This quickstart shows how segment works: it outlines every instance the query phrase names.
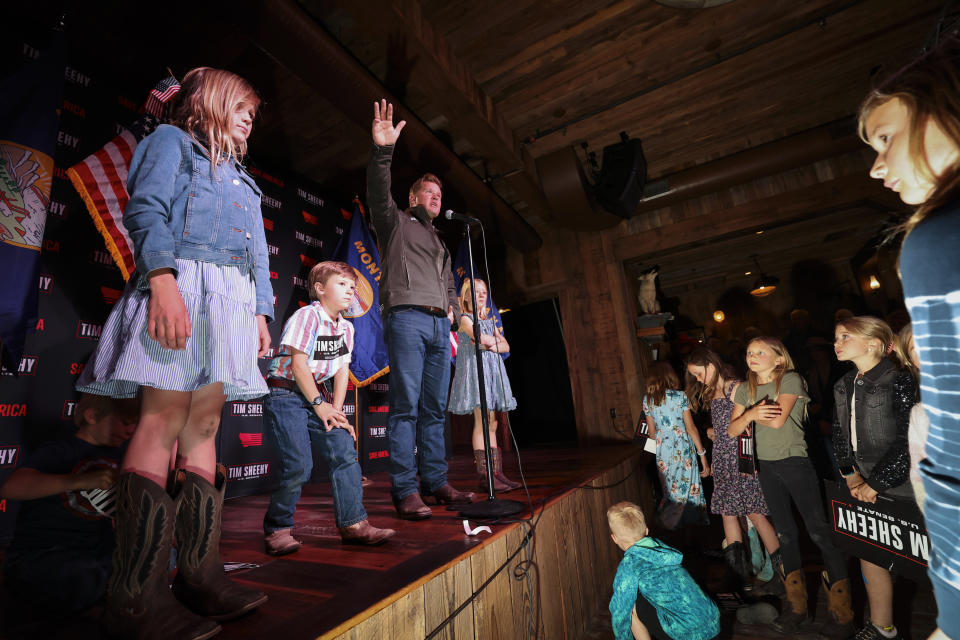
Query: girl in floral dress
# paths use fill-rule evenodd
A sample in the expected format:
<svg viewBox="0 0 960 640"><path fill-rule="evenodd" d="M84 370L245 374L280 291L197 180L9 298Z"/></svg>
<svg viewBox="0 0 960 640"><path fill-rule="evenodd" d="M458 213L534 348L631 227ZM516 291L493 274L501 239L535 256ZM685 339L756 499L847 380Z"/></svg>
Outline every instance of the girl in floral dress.
<svg viewBox="0 0 960 640"><path fill-rule="evenodd" d="M706 524L709 520L700 479L711 473L698 432L693 422L686 395L680 389L678 377L670 365L664 362L653 363L647 377L646 394L643 400L643 406L649 430L649 436L657 441L657 461L658 473L663 489L663 498L657 508L657 516L663 526L669 529L675 529L683 523ZM698 456L703 468L697 463Z"/></svg>
<svg viewBox="0 0 960 640"><path fill-rule="evenodd" d="M712 427L706 433L713 442L712 474L715 482L709 511L722 517L727 545L723 551L727 561L738 575L746 582L751 579L749 545L744 543L740 519L743 515L752 522L768 553L776 559L780 546L776 532L767 517L769 513L757 476L740 473L737 438L729 436L727 432L734 405L733 395L740 384L732 367L723 361L717 353L705 347L698 347L688 356L686 370L686 391L694 408L700 410L710 409ZM777 592L777 585L771 585L773 592Z"/></svg>

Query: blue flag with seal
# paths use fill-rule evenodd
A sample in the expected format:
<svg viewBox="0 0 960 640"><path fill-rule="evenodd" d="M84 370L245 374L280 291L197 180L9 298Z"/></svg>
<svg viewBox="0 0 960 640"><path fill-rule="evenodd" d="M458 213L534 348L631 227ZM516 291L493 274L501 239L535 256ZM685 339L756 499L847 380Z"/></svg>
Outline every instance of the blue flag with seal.
<svg viewBox="0 0 960 640"><path fill-rule="evenodd" d="M378 250L366 222L362 206L359 201L355 200L349 231L342 236L333 254L333 259L345 262L353 268L358 277L354 301L342 315L353 323L355 330L355 338L350 367L350 378L356 387L365 386L389 372L387 347L384 341L382 319L379 310L379 282L382 275Z"/></svg>
<svg viewBox="0 0 960 640"><path fill-rule="evenodd" d="M16 371L23 351L26 334L35 328L38 318L38 299L40 255L54 171L54 154L56 149L65 65L61 32L54 34L54 43L36 58L21 65L0 81L0 241L0 270L3 274L3 293L0 297L0 336L3 364L10 371Z"/></svg>
<svg viewBox="0 0 960 640"><path fill-rule="evenodd" d="M453 264L454 282L458 297L462 292L463 282L469 280L470 268L470 258L466 236L459 245ZM496 327L502 331L503 327L499 310L493 299L490 289L489 282L484 281L487 285L488 296L487 303L490 309L490 313ZM485 280L482 273L478 271L474 262L474 274L477 279ZM504 360L509 356L509 352L504 352L500 354Z"/></svg>

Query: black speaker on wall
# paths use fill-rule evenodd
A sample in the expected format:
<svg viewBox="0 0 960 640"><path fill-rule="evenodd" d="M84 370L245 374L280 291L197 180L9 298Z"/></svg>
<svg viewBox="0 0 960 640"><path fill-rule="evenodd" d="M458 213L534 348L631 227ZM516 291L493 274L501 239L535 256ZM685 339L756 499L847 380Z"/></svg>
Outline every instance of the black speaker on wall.
<svg viewBox="0 0 960 640"><path fill-rule="evenodd" d="M604 209L622 218L629 219L633 215L642 196L646 178L646 164L640 139L629 139L626 133L621 132L621 142L603 148L602 167L597 177L594 189L596 199Z"/></svg>

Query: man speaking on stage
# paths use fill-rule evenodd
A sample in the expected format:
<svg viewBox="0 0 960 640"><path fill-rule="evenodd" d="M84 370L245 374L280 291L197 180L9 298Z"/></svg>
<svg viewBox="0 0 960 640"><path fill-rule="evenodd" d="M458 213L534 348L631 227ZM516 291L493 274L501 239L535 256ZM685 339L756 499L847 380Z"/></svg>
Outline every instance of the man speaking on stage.
<svg viewBox="0 0 960 640"><path fill-rule="evenodd" d="M432 224L441 209L442 184L434 174L426 173L411 186L409 193L409 208L402 212L391 196L391 164L394 146L406 122L393 123L393 105L382 100L375 104L372 128L373 145L367 171L367 202L381 247L383 277L380 282L380 297L390 366L389 413L387 428L392 497L399 516L404 519L417 520L429 518L432 513L421 497L417 482L418 470L425 495L434 497L438 504L465 504L473 501L475 493L457 491L447 481L447 463L445 459L444 424L450 377L449 331L459 312L449 253ZM415 445L419 456L419 466L415 455Z"/></svg>

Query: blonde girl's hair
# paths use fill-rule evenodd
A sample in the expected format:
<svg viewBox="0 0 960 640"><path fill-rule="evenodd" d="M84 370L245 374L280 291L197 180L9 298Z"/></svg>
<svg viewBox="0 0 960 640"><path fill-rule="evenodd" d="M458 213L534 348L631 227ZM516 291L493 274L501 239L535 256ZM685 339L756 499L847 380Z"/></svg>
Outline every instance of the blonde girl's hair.
<svg viewBox="0 0 960 640"><path fill-rule="evenodd" d="M678 377L673 368L669 363L663 362L655 362L651 366L646 375L646 395L648 399L653 405L658 406L662 404L666 397L667 389L680 390L680 383Z"/></svg>
<svg viewBox="0 0 960 640"><path fill-rule="evenodd" d="M473 313L473 303L470 283L470 279L465 279L461 287L461 291L459 301L462 312ZM480 319L487 319L489 312L489 307L484 307L478 314ZM483 285L486 290L487 287L485 281L479 278L475 278L475 281Z"/></svg>
<svg viewBox="0 0 960 640"><path fill-rule="evenodd" d="M886 355L888 348L892 345L894 338L894 333L888 324L884 321L878 318L870 316L855 316L855 317L842 321L835 326L842 327L850 332L868 340L877 340L881 343L878 355L881 359Z"/></svg>
<svg viewBox="0 0 960 640"><path fill-rule="evenodd" d="M861 138L869 144L866 122L873 111L894 98L899 99L908 110L910 141L908 152L913 165L919 173L934 181L935 186L930 196L900 228L908 233L931 214L953 199L960 190L960 162L956 161L939 176L934 176L928 160L924 143L927 124L931 119L940 127L956 148L960 149L960 38L952 34L925 55L909 64L885 80L867 96L859 108L858 121L858 132Z"/></svg>
<svg viewBox="0 0 960 640"><path fill-rule="evenodd" d="M239 162L247 152L247 142L235 143L230 132L233 114L237 106L243 103L250 104L255 115L260 105L260 99L250 84L243 78L228 71L206 67L199 67L188 72L182 80L171 122L188 133L205 147L210 155L212 171L227 157Z"/></svg>
<svg viewBox="0 0 960 640"><path fill-rule="evenodd" d="M721 379L725 382L730 382L737 379L737 375L731 366L724 361L715 351L703 346L697 346L689 355L685 363L685 391L693 408L697 411L708 409ZM686 368L691 365L704 367L705 371L707 366L712 364L716 372L712 380L701 383Z"/></svg>
<svg viewBox="0 0 960 640"><path fill-rule="evenodd" d="M610 507L607 512L608 524L612 530L616 529L618 533L623 533L638 540L647 535L647 527L644 514L639 506L633 503L624 501L616 504Z"/></svg>
<svg viewBox="0 0 960 640"><path fill-rule="evenodd" d="M747 346L747 351L750 351L750 345L758 342L763 344L773 351L776 356L782 359L782 362L775 367L773 374L773 379L775 382L776 395L779 395L782 380L785 374L791 371L795 370L795 365L786 347L779 339L768 336L759 336L750 341ZM757 374L748 368L748 372L747 379L749 391L749 397L751 403L756 401L756 395L759 384Z"/></svg>
<svg viewBox="0 0 960 640"><path fill-rule="evenodd" d="M916 381L919 381L919 372L911 357L911 352L915 350L914 337L911 323L907 323L901 330L894 339L894 352L903 367L910 371Z"/></svg>

